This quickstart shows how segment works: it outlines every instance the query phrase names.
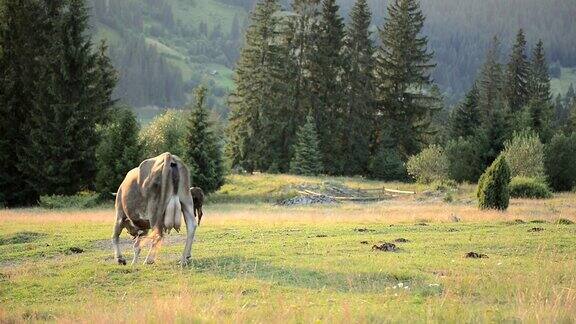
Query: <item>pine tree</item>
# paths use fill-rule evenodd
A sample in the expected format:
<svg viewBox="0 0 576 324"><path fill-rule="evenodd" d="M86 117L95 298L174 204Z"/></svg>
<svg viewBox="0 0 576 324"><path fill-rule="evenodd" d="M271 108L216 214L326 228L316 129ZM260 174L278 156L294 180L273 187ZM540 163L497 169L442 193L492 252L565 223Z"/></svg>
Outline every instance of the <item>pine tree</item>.
<svg viewBox="0 0 576 324"><path fill-rule="evenodd" d="M50 38L50 55L43 61L42 82L50 82L40 86L39 93L34 100L32 116L29 120L30 130L23 167L30 178L29 183L41 194L73 194L82 189L92 189L96 175L95 152L99 139L97 135L97 124L102 121L111 99L104 100L104 91L100 87L96 62L97 55L92 51L92 43L88 34L88 13L84 0L71 0L59 11L55 10L53 19L58 19L56 32Z"/></svg>
<svg viewBox="0 0 576 324"><path fill-rule="evenodd" d="M478 104L483 120L485 120L494 111L497 104L502 99L503 83L502 67L499 61L500 51L500 43L498 38L494 36L487 52L485 63L482 67L478 83L478 89L479 93L478 98Z"/></svg>
<svg viewBox="0 0 576 324"><path fill-rule="evenodd" d="M319 175L323 170L323 165L319 145L319 141L316 129L316 123L312 115L308 115L306 122L299 130L297 136L297 141L294 148L294 156L291 162L290 171L292 173L302 175Z"/></svg>
<svg viewBox="0 0 576 324"><path fill-rule="evenodd" d="M435 99L427 93L431 85L430 70L436 65L429 62L433 57L433 53L427 51L427 38L420 35L425 19L417 0L395 0L388 6L388 16L383 27L380 31L380 39L382 44L377 50L377 55L375 73L377 89L377 97L380 113L386 118L381 122L389 123L393 129L393 136L401 155L405 158L418 152L422 146L430 124L430 117L435 110L431 108Z"/></svg>
<svg viewBox="0 0 576 324"><path fill-rule="evenodd" d="M528 91L531 99L535 99L541 102L546 102L550 101L551 97L550 83L549 68L547 63L543 43L540 39L533 51L530 65L530 69Z"/></svg>
<svg viewBox="0 0 576 324"><path fill-rule="evenodd" d="M229 138L228 155L234 166L240 165L249 172L256 170L265 170L269 167L271 160L269 147L267 143L268 138L263 135L264 127L274 128L264 124L274 121L267 117L278 106L272 91L278 72L278 47L276 43L278 36L278 17L273 14L279 10L279 4L274 0L263 0L256 5L252 17L252 22L246 33L246 41L235 71L236 88L230 97L231 114L229 124Z"/></svg>
<svg viewBox="0 0 576 324"><path fill-rule="evenodd" d="M347 158L344 172L349 175L366 174L371 151L372 137L375 132L374 89L374 81L373 77L374 65L373 53L374 47L369 29L371 22L371 14L366 0L357 0L352 8L350 15L351 20L346 34L344 49L347 62L347 69L344 78L346 85L346 100L345 123L347 131L342 132L344 149L343 155Z"/></svg>
<svg viewBox="0 0 576 324"><path fill-rule="evenodd" d="M527 103L529 99L529 89L528 89L530 66L526 54L526 41L524 33L522 29L517 32L516 41L513 47L509 62L507 67L506 82L506 94L509 106L513 113L520 111Z"/></svg>
<svg viewBox="0 0 576 324"><path fill-rule="evenodd" d="M36 202L39 194L29 182L29 178L22 165L26 158L23 151L27 144L30 129L28 125L31 107L39 89L39 78L42 67L41 58L45 56L48 42L47 37L52 31L48 27L49 22L41 2L29 0L5 0L0 3L0 65L0 205L12 206L30 204Z"/></svg>
<svg viewBox="0 0 576 324"><path fill-rule="evenodd" d="M101 123L105 122L110 111L110 110L117 101L118 100L113 100L113 93L116 87L118 80L118 74L113 66L108 54L108 46L105 40L102 40L99 45L96 52L96 66L97 88L99 91L97 107L101 107L96 112L102 114L96 119Z"/></svg>
<svg viewBox="0 0 576 324"><path fill-rule="evenodd" d="M197 88L195 95L196 103L192 110L188 126L188 131L186 144L187 146L186 160L191 169L191 185L201 187L205 193L210 193L215 191L222 186L224 181L223 166L220 146L217 138L213 135L212 126L208 119L208 113L205 106L206 94L206 89L203 85Z"/></svg>
<svg viewBox="0 0 576 324"><path fill-rule="evenodd" d="M96 150L97 171L96 180L96 190L101 193L105 197L111 198L110 193L115 193L129 170L139 165L143 158L143 149L138 137L139 131L139 126L134 113L127 108L123 107L119 107L111 111L111 122L106 125L102 131L100 143Z"/></svg>
<svg viewBox="0 0 576 324"><path fill-rule="evenodd" d="M468 93L462 103L451 112L450 119L450 134L451 138L456 139L460 137L467 138L474 135L481 122L481 115L479 109L479 91L477 86L473 85L472 89Z"/></svg>
<svg viewBox="0 0 576 324"><path fill-rule="evenodd" d="M346 106L342 79L344 72L344 58L342 54L344 35L344 25L343 20L338 13L339 7L334 0L322 0L321 11L319 19L319 31L315 49L311 54L309 65L308 83L312 97L310 109L313 113L316 121L325 170L328 174L341 174L345 169L342 151L341 135L343 130L344 108Z"/></svg>

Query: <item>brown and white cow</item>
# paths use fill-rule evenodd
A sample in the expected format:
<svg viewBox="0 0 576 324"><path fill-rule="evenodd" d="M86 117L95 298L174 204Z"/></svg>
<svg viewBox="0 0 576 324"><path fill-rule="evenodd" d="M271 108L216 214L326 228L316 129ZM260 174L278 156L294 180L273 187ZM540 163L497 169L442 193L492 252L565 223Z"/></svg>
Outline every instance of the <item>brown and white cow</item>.
<svg viewBox="0 0 576 324"><path fill-rule="evenodd" d="M128 172L117 193L115 202L116 218L112 240L116 261L120 264L126 265L126 261L120 252L119 243L119 236L125 227L134 238L134 256L132 264L137 263L144 237L149 237L152 242L150 250L144 263L154 263L157 246L161 241L164 234L172 229L179 231L183 213L186 226L187 234L185 246L181 260L182 266L187 265L191 257L191 250L197 225L194 215L194 202L189 190L190 186L189 171L187 166L175 155L164 153L156 157L145 160L136 168ZM152 230L149 236L146 235Z"/></svg>

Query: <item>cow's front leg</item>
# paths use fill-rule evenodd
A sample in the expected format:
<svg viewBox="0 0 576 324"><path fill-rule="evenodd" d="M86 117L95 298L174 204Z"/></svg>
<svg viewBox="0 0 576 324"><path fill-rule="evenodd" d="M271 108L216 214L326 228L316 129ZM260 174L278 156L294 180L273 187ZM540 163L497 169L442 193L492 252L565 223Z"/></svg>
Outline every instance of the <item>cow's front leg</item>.
<svg viewBox="0 0 576 324"><path fill-rule="evenodd" d="M181 261L181 266L187 266L191 258L191 251L197 225L196 220L194 216L194 205L187 203L182 203L182 210L184 217L185 222L187 231L186 236L187 234L185 246L182 256Z"/></svg>
<svg viewBox="0 0 576 324"><path fill-rule="evenodd" d="M123 219L124 215L123 215L122 211L117 211L116 220L114 227L112 239L112 243L116 260L118 264L125 265L126 265L126 261L124 257L122 256L119 245L119 237L123 229Z"/></svg>

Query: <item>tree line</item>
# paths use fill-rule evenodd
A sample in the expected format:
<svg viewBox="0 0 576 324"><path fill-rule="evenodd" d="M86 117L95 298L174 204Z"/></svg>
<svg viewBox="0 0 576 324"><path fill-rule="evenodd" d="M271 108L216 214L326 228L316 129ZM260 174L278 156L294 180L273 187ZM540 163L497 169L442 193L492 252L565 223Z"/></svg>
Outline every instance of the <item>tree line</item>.
<svg viewBox="0 0 576 324"><path fill-rule="evenodd" d="M88 28L88 10L84 0L2 0L0 7L0 205L11 206L36 204L40 196L55 195L73 195L84 190L97 190L110 199L110 192L115 192L126 173L140 163L144 157L157 152L145 151L134 112L118 105L113 96L118 77L109 57L107 45L103 42L97 45L93 44ZM200 88L188 122L187 134L182 155L192 169L192 184L203 186L208 193L221 184L222 174L217 139L212 135L205 105L205 91Z"/></svg>
<svg viewBox="0 0 576 324"><path fill-rule="evenodd" d="M248 171L296 172L305 174L362 175L388 180L407 180L406 161L430 144L438 144L450 151L449 158L462 168L456 176L457 181L477 181L482 172L494 161L514 134L526 130L531 130L546 144L558 133L570 134L570 121L576 113L569 108L574 104L557 99L556 108L551 99L549 68L542 39L532 48L528 48L525 32L520 28L508 57L502 58L500 40L495 35L487 52L485 61L476 80L463 101L453 110L443 107L439 91L431 78L434 57L423 34L425 18L417 0L395 0L390 2L387 15L374 40L370 29L371 13L365 0L357 0L351 9L349 23L345 25L334 0L310 1L295 1L292 13L281 12L277 0L261 0L255 7L235 74L237 88L230 97L231 116L229 121L227 154L233 166ZM311 165L304 170L299 164Z"/></svg>

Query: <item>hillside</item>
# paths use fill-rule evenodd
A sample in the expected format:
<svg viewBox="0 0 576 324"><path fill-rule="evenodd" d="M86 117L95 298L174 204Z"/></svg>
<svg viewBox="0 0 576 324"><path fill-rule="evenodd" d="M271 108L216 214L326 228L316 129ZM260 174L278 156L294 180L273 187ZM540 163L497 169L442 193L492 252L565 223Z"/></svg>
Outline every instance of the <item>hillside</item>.
<svg viewBox="0 0 576 324"><path fill-rule="evenodd" d="M242 43L243 31L248 23L248 13L255 0L115 0L89 0L93 9L93 24L98 38L106 38L111 45L112 57L122 77L117 94L133 106L179 106L187 102L192 88L202 82L207 83L211 91L209 102L223 118L227 114L226 95L233 86L232 71ZM429 46L435 53L436 69L432 75L450 104L459 100L475 79L476 74L483 61L488 42L496 33L502 39L502 61L506 60L510 45L518 28L526 29L530 48L540 38L544 40L549 61L556 69L563 68L561 75L556 75L553 90L563 93L571 81L570 67L576 66L576 42L571 41L576 33L576 25L573 20L576 4L571 0L556 0L544 2L538 0L488 1L431 0L421 2L426 17L425 32L429 39ZM370 0L373 16L373 30L383 22L388 0ZM340 0L341 14L346 16L354 0ZM280 1L285 9L290 7L289 1Z"/></svg>

